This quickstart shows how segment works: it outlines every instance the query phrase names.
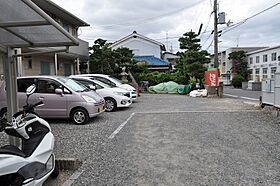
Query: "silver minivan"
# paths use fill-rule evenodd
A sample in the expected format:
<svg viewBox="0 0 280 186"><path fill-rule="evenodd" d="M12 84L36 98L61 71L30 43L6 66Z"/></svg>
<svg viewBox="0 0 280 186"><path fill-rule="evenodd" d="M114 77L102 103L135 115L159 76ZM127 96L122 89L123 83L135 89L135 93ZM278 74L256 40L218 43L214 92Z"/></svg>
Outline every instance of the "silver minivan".
<svg viewBox="0 0 280 186"><path fill-rule="evenodd" d="M85 124L89 118L94 117L105 111L104 110L104 99L95 92L80 84L71 79L65 77L51 76L27 76L23 77L19 77L17 80L18 84L18 91L19 107L21 108L25 104L26 96L25 94L26 90L30 85L35 84L36 86L36 90L34 94L30 96L29 101L31 103L35 103L41 100L44 102L44 105L36 108L35 112L41 117L46 118L71 118L75 124ZM0 117L4 117L7 112L6 94L5 89L4 83L0 88Z"/></svg>

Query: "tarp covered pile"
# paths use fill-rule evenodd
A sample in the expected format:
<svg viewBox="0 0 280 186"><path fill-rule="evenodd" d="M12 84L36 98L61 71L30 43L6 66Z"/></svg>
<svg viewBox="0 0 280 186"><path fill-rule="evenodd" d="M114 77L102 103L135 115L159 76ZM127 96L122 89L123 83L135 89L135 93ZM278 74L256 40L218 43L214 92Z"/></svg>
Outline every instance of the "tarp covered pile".
<svg viewBox="0 0 280 186"><path fill-rule="evenodd" d="M154 86L150 86L148 90L149 92L156 93L161 93L180 94L188 94L192 89L192 84L184 85L180 85L175 82L171 81L162 83L159 84Z"/></svg>

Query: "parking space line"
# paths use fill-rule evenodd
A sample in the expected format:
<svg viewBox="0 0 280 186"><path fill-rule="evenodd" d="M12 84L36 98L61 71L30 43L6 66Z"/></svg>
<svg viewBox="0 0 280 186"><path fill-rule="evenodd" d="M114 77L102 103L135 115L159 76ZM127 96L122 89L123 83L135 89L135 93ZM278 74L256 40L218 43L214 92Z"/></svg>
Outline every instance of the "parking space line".
<svg viewBox="0 0 280 186"><path fill-rule="evenodd" d="M249 100L258 101L260 100L258 99L246 97L239 97L241 98Z"/></svg>
<svg viewBox="0 0 280 186"><path fill-rule="evenodd" d="M231 97L238 98L238 96L229 94L224 93L223 95Z"/></svg>
<svg viewBox="0 0 280 186"><path fill-rule="evenodd" d="M259 101L259 99L246 97L233 95L224 93L225 96L236 98L240 98L249 100L258 101Z"/></svg>
<svg viewBox="0 0 280 186"><path fill-rule="evenodd" d="M84 171L78 171L80 170L76 171L75 171L68 180L65 181L62 186L71 186L79 177L83 172Z"/></svg>
<svg viewBox="0 0 280 186"><path fill-rule="evenodd" d="M128 122L135 114L136 113L132 113L127 120L120 125L108 138L108 139L112 139L116 136L115 135L119 133L120 131Z"/></svg>
<svg viewBox="0 0 280 186"><path fill-rule="evenodd" d="M215 110L209 111L210 110L202 111L197 111L193 110L195 111L189 110L191 111L159 111L143 112L137 112L137 114L168 114L185 113L224 113L241 112L259 112L262 110L224 110L226 111L218 110L220 111Z"/></svg>

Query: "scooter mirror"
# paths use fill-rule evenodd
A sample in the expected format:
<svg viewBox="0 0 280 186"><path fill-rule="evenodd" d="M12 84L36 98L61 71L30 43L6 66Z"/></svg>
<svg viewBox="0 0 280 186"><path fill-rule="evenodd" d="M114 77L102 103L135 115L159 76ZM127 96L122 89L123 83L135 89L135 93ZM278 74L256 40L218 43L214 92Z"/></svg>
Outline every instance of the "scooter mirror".
<svg viewBox="0 0 280 186"><path fill-rule="evenodd" d="M33 84L32 85L28 87L26 91L26 95L29 96L34 93L36 89L36 85L34 84Z"/></svg>

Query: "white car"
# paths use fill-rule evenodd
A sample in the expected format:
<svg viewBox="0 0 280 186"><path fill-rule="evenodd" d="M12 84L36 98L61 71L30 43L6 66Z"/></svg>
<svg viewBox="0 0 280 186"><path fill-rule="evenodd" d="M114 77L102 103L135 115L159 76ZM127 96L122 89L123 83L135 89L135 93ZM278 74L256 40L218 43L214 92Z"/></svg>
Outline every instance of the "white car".
<svg viewBox="0 0 280 186"><path fill-rule="evenodd" d="M94 89L100 96L104 98L105 102L105 111L109 112L114 111L118 108L123 107L128 107L132 104L131 96L130 92L120 88L116 87L111 87L108 85L95 79L90 77L72 76L70 78L88 87L89 88Z"/></svg>
<svg viewBox="0 0 280 186"><path fill-rule="evenodd" d="M81 74L77 76L87 77L91 77L104 83L109 85L113 87L119 87L128 91L130 91L130 92L132 96L132 100L136 100L137 98L137 94L136 89L132 86L131 85L122 83L121 81L111 76L103 74Z"/></svg>

